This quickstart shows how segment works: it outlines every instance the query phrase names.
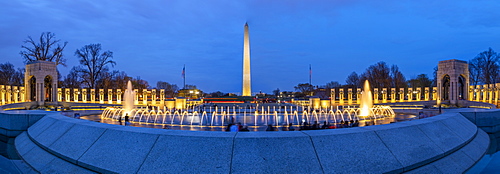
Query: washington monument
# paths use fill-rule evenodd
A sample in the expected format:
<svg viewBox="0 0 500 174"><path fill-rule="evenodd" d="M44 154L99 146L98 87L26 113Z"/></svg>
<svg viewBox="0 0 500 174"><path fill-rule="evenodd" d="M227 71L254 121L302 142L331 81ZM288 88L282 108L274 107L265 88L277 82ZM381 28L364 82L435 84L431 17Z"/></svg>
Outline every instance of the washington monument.
<svg viewBox="0 0 500 174"><path fill-rule="evenodd" d="M249 32L248 25L249 24L245 23L244 30L244 43L243 62L243 83L242 96L251 96L251 85L250 66L250 51L249 36Z"/></svg>

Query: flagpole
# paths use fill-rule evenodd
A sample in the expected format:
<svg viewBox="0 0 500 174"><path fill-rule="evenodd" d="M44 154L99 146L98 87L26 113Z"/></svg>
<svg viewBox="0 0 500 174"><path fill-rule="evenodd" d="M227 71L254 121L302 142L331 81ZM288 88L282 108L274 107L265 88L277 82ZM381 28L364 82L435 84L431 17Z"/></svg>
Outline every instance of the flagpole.
<svg viewBox="0 0 500 174"><path fill-rule="evenodd" d="M183 89L186 89L186 84L185 71L185 63L184 65L183 70L182 74L183 72L183 78L184 82L183 80L184 85L183 83Z"/></svg>
<svg viewBox="0 0 500 174"><path fill-rule="evenodd" d="M313 90L314 88L312 84L312 71L311 64L309 64L309 84L311 88L310 91L311 89L310 93L311 97L313 94Z"/></svg>
<svg viewBox="0 0 500 174"><path fill-rule="evenodd" d="M309 66L309 71L310 69L309 74L309 83L312 87L312 72L311 63Z"/></svg>

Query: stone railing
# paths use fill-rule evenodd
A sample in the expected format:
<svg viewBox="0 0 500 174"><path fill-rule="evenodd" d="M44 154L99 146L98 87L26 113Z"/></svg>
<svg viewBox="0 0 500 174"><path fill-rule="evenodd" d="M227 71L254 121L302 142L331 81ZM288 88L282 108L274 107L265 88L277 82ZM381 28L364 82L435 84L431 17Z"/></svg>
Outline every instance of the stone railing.
<svg viewBox="0 0 500 174"><path fill-rule="evenodd" d="M228 132L188 131L142 128L105 124L71 118L55 114L48 114L22 134L15 139L16 148L22 159L35 170L42 173L78 173L87 172L110 173L314 173L400 173L404 172L427 173L461 173L467 170L485 154L489 143L488 135L473 124L459 113L446 113L435 117L386 125L328 130L305 131L253 132Z"/></svg>

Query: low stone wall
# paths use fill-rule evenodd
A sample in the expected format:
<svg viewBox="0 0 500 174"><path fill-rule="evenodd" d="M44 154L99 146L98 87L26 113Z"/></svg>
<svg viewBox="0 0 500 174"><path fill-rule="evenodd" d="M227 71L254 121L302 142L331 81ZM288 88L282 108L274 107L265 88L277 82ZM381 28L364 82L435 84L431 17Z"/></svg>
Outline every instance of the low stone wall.
<svg viewBox="0 0 500 174"><path fill-rule="evenodd" d="M486 110L488 111L478 112L460 112L460 115L461 114L477 126L483 130L488 133L495 133L500 132L500 110Z"/></svg>
<svg viewBox="0 0 500 174"><path fill-rule="evenodd" d="M56 114L47 115L22 134L16 138L16 148L22 159L36 170L43 173L83 173L87 172L112 173L278 173L383 173L420 172L427 171L460 173L468 169L483 156L488 147L489 141L488 136L460 114L456 113L446 113L441 115L425 119L385 125L342 129L286 132L237 132L182 131L131 127L104 124L66 117Z"/></svg>
<svg viewBox="0 0 500 174"><path fill-rule="evenodd" d="M0 114L0 135L3 135L7 137L15 137L21 133L25 131L32 125L42 118L42 117L46 115L46 112L41 112L33 111L35 112L19 111L5 111L1 113Z"/></svg>

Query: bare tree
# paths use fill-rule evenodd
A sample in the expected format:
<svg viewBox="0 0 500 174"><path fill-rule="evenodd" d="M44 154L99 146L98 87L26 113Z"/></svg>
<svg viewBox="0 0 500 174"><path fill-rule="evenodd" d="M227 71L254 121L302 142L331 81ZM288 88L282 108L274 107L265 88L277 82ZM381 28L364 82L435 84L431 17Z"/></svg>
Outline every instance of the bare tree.
<svg viewBox="0 0 500 174"><path fill-rule="evenodd" d="M177 92L179 89L177 85L168 83L169 82L158 81L157 84L157 89L164 89L165 91L165 96L168 97L174 97Z"/></svg>
<svg viewBox="0 0 500 174"><path fill-rule="evenodd" d="M358 87L356 86L360 85L360 79L359 75L355 72L353 72L347 77L346 81L346 85L353 87Z"/></svg>
<svg viewBox="0 0 500 174"><path fill-rule="evenodd" d="M8 62L0 65L0 84L7 85L22 85L24 80L23 75L24 77L24 71L25 70L21 69L16 70L13 64L12 64Z"/></svg>
<svg viewBox="0 0 500 174"><path fill-rule="evenodd" d="M431 79L430 80L426 74L420 74L415 78L408 80L408 84L412 87L414 88L419 87L430 87L432 84L433 83Z"/></svg>
<svg viewBox="0 0 500 174"><path fill-rule="evenodd" d="M407 87L406 83L406 79L402 73L397 66L398 65L392 65L391 68L391 79L392 85L390 87L398 88L402 88Z"/></svg>
<svg viewBox="0 0 500 174"><path fill-rule="evenodd" d="M434 70L433 73L433 80L431 86L433 87L437 86L437 76L438 66L435 66L433 70Z"/></svg>
<svg viewBox="0 0 500 174"><path fill-rule="evenodd" d="M69 73L64 79L61 84L61 87L68 88L80 88L81 86L81 81L82 81L76 67L73 67L70 71Z"/></svg>
<svg viewBox="0 0 500 174"><path fill-rule="evenodd" d="M86 45L80 49L76 50L75 54L79 59L81 66L79 66L78 70L82 75L83 79L83 83L87 85L90 88L96 88L96 83L98 79L102 74L100 74L109 70L107 65L113 66L117 63L112 60L113 56L113 52L109 51L110 50L106 51L101 54L101 44L90 44Z"/></svg>
<svg viewBox="0 0 500 174"><path fill-rule="evenodd" d="M391 85L391 81L390 70L386 63L382 61L380 62L379 62L374 65L369 66L366 70L362 75L361 81L368 80L373 88L377 88L390 87Z"/></svg>
<svg viewBox="0 0 500 174"><path fill-rule="evenodd" d="M313 86L311 84L307 83L301 83L303 84L299 84L293 88L297 91L300 92L305 95L310 94L312 92Z"/></svg>
<svg viewBox="0 0 500 174"><path fill-rule="evenodd" d="M278 88L274 90L273 89L273 93L276 97L280 95L280 89Z"/></svg>
<svg viewBox="0 0 500 174"><path fill-rule="evenodd" d="M132 78L131 81L132 85L134 89L140 89L138 90L142 91L142 89L148 89L149 87L149 86L148 82L144 80L139 77L135 78Z"/></svg>
<svg viewBox="0 0 500 174"><path fill-rule="evenodd" d="M484 51L478 54L475 58L470 61L469 62L469 71L471 80L473 85L475 85L479 83L487 84L491 84L496 83L496 81L499 77L499 67L500 69L499 62L500 56L491 48L490 48L486 51Z"/></svg>
<svg viewBox="0 0 500 174"><path fill-rule="evenodd" d="M63 45L59 45L60 40L57 40L54 33L48 32L43 32L40 37L38 43L30 36L23 42L28 45L22 45L23 50L20 53L24 59L26 63L38 60L47 61L51 61L56 63L56 65L61 65L65 66L66 59L63 58L63 51L68 42L64 42Z"/></svg>
<svg viewBox="0 0 500 174"><path fill-rule="evenodd" d="M129 80L132 80L132 77L130 77L123 71L113 71L113 78L114 86L116 89L120 89L124 90L126 89L126 85Z"/></svg>

